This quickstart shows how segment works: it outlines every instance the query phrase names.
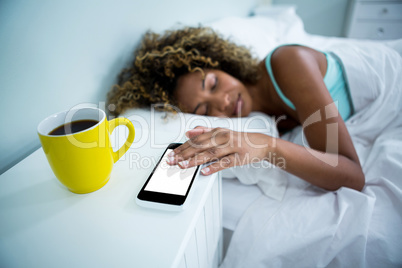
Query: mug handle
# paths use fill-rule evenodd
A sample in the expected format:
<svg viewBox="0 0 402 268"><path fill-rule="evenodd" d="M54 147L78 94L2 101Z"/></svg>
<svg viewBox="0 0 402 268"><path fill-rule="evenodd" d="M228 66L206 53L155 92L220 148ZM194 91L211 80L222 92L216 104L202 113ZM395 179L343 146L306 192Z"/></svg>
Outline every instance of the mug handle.
<svg viewBox="0 0 402 268"><path fill-rule="evenodd" d="M126 118L122 117L119 117L108 121L109 127L109 131L110 135L113 132L114 128L120 125L122 125L126 126L129 130L129 134L123 146L119 147L121 148L115 152L112 151L114 162L114 163L118 161L126 152L130 147L134 140L135 134L135 129L131 121Z"/></svg>

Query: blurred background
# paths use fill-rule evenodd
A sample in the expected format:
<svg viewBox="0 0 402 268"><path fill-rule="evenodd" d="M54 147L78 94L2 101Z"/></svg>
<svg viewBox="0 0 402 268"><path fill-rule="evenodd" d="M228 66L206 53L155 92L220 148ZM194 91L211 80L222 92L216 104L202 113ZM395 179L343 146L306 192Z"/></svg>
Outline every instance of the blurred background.
<svg viewBox="0 0 402 268"><path fill-rule="evenodd" d="M78 105L93 104L102 106L106 99L106 94L115 81L116 76L120 70L131 58L131 53L145 31L149 29L160 31L176 25L196 25L209 22L227 16L249 16L257 6L282 5L296 5L298 14L303 20L308 33L330 36L345 36L345 23L349 4L347 0L275 0L271 1L255 0L205 0L201 1L183 0L160 1L156 0L141 1L137 0L40 0L33 1L17 0L0 0L0 122L1 126L0 141L0 174L40 147L39 140L36 133L36 127L41 120L52 114Z"/></svg>

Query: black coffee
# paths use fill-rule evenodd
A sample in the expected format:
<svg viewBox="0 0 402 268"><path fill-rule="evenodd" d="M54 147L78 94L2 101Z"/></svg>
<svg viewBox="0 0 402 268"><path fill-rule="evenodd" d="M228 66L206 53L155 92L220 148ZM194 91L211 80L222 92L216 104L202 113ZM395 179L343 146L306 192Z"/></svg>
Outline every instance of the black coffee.
<svg viewBox="0 0 402 268"><path fill-rule="evenodd" d="M86 129L90 128L98 123L98 121L94 120L78 120L60 126L51 131L50 131L48 135L65 135L74 133L82 131Z"/></svg>

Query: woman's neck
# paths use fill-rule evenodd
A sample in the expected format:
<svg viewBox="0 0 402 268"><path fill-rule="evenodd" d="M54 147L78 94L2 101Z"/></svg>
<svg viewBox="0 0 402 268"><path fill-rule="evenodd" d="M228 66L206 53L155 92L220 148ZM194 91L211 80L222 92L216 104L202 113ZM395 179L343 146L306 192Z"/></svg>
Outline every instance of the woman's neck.
<svg viewBox="0 0 402 268"><path fill-rule="evenodd" d="M248 89L253 102L252 103L252 111L262 112L269 115L276 115L284 113L283 108L280 104L281 103L277 100L277 96L272 82L269 76L265 66L265 62L266 61L262 60L259 65L261 71L260 74L260 78L256 84L248 86Z"/></svg>

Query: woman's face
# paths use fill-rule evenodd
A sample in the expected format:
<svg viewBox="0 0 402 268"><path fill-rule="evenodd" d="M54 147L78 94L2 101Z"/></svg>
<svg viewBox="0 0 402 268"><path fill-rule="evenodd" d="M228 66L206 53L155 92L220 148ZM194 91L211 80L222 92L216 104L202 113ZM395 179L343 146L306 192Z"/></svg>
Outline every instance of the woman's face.
<svg viewBox="0 0 402 268"><path fill-rule="evenodd" d="M203 79L201 71L197 71L183 75L178 79L175 94L176 99L186 112L202 115L225 117L241 117L246 116L252 111L252 99L245 85L234 77L220 70L205 70L205 79Z"/></svg>

